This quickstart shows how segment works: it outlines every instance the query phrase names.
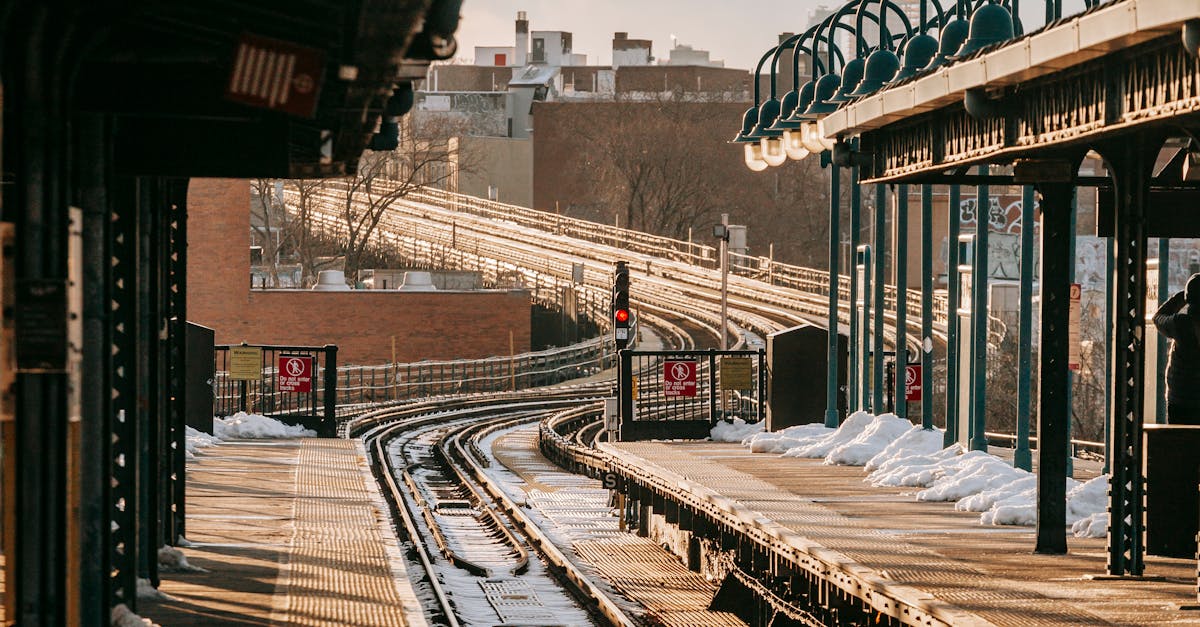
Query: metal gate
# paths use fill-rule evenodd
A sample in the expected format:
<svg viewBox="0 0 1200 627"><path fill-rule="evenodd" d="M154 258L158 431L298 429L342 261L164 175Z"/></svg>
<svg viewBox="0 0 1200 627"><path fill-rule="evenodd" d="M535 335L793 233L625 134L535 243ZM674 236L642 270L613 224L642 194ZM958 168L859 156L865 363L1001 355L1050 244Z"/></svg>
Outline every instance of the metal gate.
<svg viewBox="0 0 1200 627"><path fill-rule="evenodd" d="M219 345L214 348L215 375L214 380L214 415L224 417L240 411L265 415L289 424L300 425L316 431L320 437L336 437L337 377L337 346L254 346L243 345ZM310 366L307 389L296 391L295 381L279 372L278 363L289 358L308 359Z"/></svg>
<svg viewBox="0 0 1200 627"><path fill-rule="evenodd" d="M655 439L699 439L707 437L717 421L739 418L748 422L759 422L765 415L765 350L664 351L621 350L618 390L620 400L620 441Z"/></svg>

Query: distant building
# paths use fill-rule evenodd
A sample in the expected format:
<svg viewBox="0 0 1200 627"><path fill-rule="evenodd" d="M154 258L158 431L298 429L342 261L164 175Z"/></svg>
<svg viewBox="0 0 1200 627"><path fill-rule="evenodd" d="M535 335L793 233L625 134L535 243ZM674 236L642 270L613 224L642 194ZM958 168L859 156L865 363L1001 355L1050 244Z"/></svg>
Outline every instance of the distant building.
<svg viewBox="0 0 1200 627"><path fill-rule="evenodd" d="M512 46L507 47L475 46L475 65L480 66L506 67L515 65L516 55L516 48Z"/></svg>
<svg viewBox="0 0 1200 627"><path fill-rule="evenodd" d="M670 51L666 64L674 66L678 65L712 67L724 67L724 61L710 59L710 51L704 50L696 49L689 45L678 44Z"/></svg>
<svg viewBox="0 0 1200 627"><path fill-rule="evenodd" d="M615 32L612 43L612 67L616 68L624 66L643 66L652 64L654 60L652 53L652 41L645 39L630 39L627 32Z"/></svg>
<svg viewBox="0 0 1200 627"><path fill-rule="evenodd" d="M564 65L586 65L586 55L572 53L573 33L562 31L533 31L531 35L531 47L527 64L540 64L555 67L560 67Z"/></svg>
<svg viewBox="0 0 1200 627"><path fill-rule="evenodd" d="M750 100L751 78L746 70L724 68L724 62L711 60L709 52L688 46L675 46L666 62L655 59L651 40L631 38L628 32L614 32L612 40L613 65L587 65L586 55L573 52L573 34L565 31L531 30L526 12L518 12L514 25L514 39L511 46L476 46L473 65L445 64L432 66L416 98L414 121L439 115L469 129L458 145L475 163L474 172L461 171L457 181L459 192L529 206L534 204L533 144L530 140L535 133L534 104L546 102L654 102L678 99L693 102L741 103ZM781 88L790 89L790 70ZM790 66L790 55L780 64Z"/></svg>

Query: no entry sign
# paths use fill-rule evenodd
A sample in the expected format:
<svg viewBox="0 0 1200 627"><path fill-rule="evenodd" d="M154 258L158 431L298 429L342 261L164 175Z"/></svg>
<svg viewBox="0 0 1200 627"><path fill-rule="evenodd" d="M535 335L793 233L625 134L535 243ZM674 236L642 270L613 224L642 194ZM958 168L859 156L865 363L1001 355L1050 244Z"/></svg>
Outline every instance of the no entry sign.
<svg viewBox="0 0 1200 627"><path fill-rule="evenodd" d="M697 363L693 361L664 361L663 369L664 397L695 397L697 393L696 377L697 373Z"/></svg>
<svg viewBox="0 0 1200 627"><path fill-rule="evenodd" d="M922 401L922 366L918 364L910 364L905 366L905 398L907 402Z"/></svg>
<svg viewBox="0 0 1200 627"><path fill-rule="evenodd" d="M297 355L280 355L278 359L277 378L277 387L279 392L290 392L305 393L312 391L313 356Z"/></svg>

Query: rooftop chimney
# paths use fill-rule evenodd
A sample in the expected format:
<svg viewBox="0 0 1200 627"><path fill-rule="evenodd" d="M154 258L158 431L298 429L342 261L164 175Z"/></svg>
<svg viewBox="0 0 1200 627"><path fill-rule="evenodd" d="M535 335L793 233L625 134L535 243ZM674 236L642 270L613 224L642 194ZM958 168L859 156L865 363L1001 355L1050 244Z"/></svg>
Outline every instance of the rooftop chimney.
<svg viewBox="0 0 1200 627"><path fill-rule="evenodd" d="M519 67L524 67L527 63L527 59L529 48L529 24L526 11L518 11L517 18L515 24L515 55L514 64Z"/></svg>

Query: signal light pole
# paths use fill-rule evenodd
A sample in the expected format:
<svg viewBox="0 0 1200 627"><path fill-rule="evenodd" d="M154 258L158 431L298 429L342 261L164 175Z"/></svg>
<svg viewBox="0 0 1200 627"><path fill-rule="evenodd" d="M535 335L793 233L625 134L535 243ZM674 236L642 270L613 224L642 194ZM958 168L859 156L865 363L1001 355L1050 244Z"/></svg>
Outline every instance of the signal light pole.
<svg viewBox="0 0 1200 627"><path fill-rule="evenodd" d="M728 286L728 243L729 239L728 214L721 214L721 223L714 226L714 236L720 241L719 250L721 281L721 295L720 338L720 350L727 350L728 302L727 298Z"/></svg>
<svg viewBox="0 0 1200 627"><path fill-rule="evenodd" d="M612 298L612 309L614 338L617 350L625 349L630 342L629 332L631 317L629 307L629 272L626 261L617 261L614 273L614 280Z"/></svg>

